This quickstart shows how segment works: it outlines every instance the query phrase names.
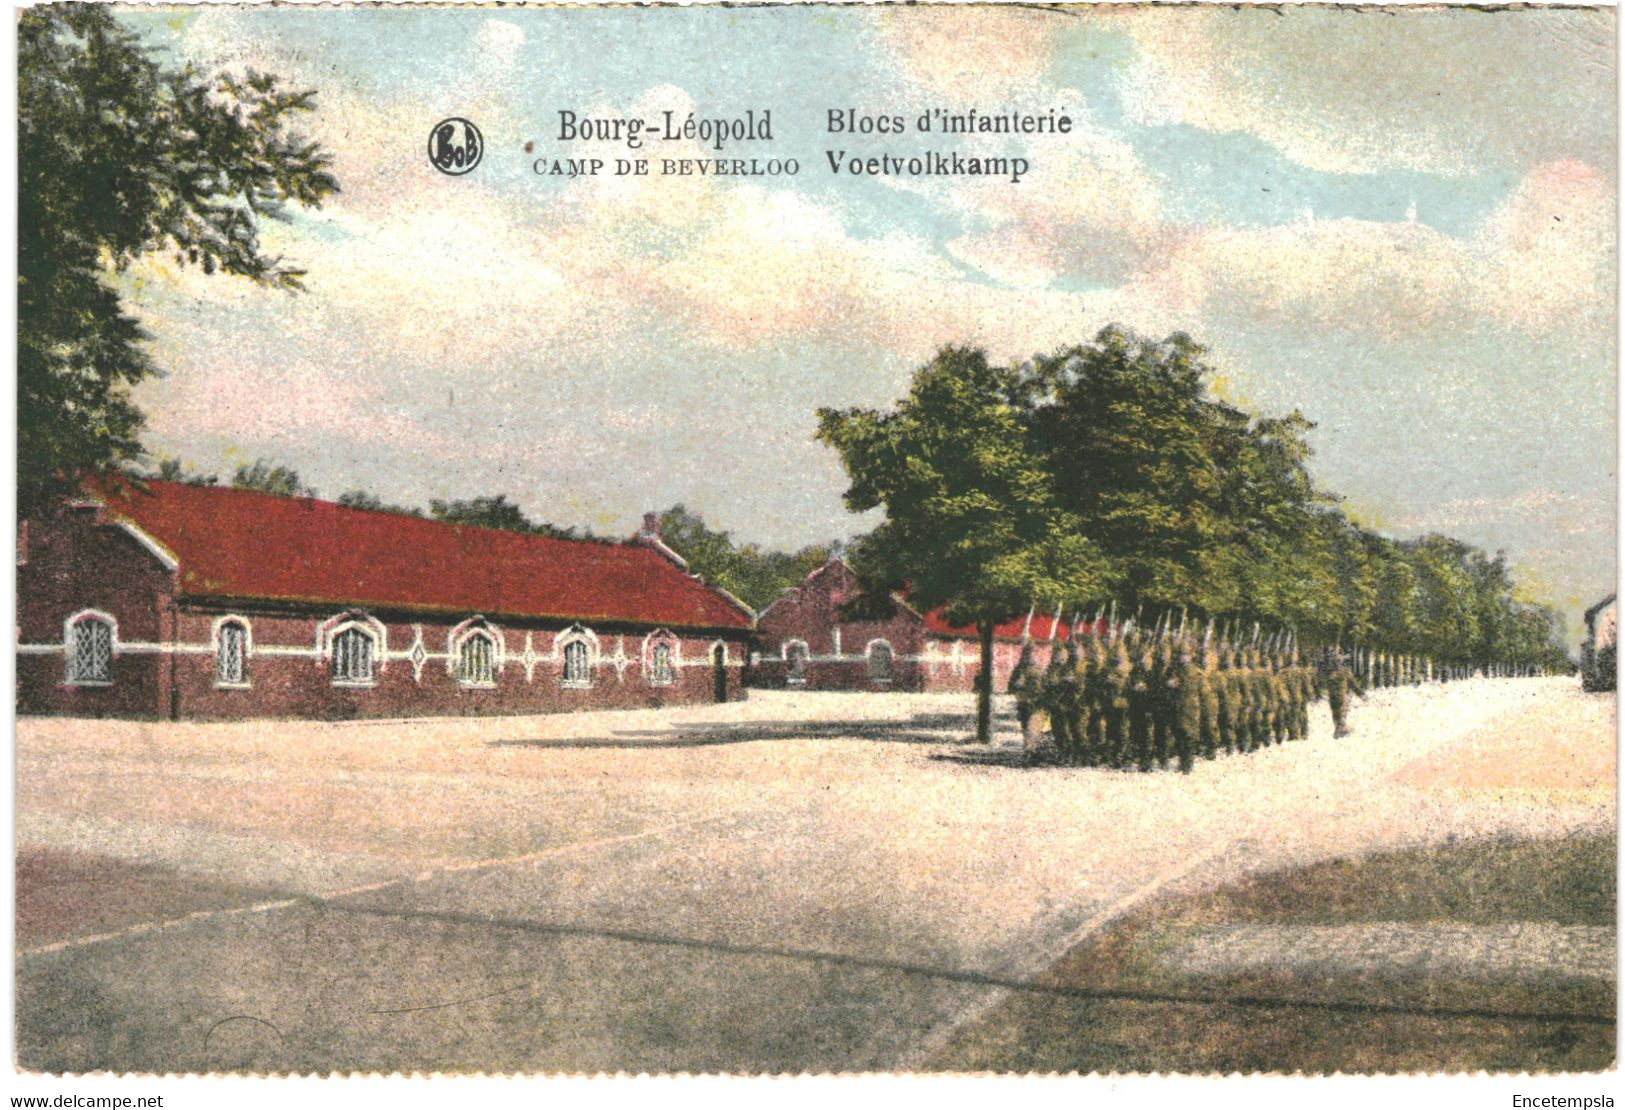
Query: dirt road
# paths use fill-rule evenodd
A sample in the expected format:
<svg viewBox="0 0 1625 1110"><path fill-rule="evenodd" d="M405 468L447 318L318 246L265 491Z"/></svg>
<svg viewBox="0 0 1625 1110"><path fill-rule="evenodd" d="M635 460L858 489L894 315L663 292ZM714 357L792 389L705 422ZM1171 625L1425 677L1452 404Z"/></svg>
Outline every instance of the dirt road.
<svg viewBox="0 0 1625 1110"><path fill-rule="evenodd" d="M755 693L748 705L482 721L175 725L29 720L18 728L19 1058L33 1070L777 1071L889 1069L918 1059L953 1023L1039 970L1082 935L1156 891L1207 886L1256 870L1468 835L1540 836L1614 828L1613 704L1563 680L1520 680L1381 692L1355 708L1355 735L1335 742L1321 706L1309 740L1198 766L1193 776L1013 767L1013 720L990 752L963 743L972 723L963 697Z"/></svg>

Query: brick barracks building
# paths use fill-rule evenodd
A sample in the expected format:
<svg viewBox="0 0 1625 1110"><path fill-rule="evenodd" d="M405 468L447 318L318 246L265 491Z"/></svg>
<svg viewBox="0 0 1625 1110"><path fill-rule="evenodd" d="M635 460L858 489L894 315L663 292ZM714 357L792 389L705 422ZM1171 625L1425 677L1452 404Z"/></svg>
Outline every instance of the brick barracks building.
<svg viewBox="0 0 1625 1110"><path fill-rule="evenodd" d="M20 713L181 719L283 717L343 718L536 713L741 699L753 616L742 603L687 573L684 561L662 544L651 520L629 543L602 544L470 527L238 489L112 478L96 482L81 501L19 526L17 704Z"/></svg>
<svg viewBox="0 0 1625 1110"><path fill-rule="evenodd" d="M759 687L854 690L945 691L971 690L980 667L975 629L949 626L938 610L922 614L900 596L893 596L894 614L883 620L853 620L842 617L842 608L859 596L860 586L854 571L837 557L807 576L801 584L765 608L757 618L757 656L751 672L751 684ZM994 648L994 690L1003 692L1026 639L1033 641L1035 663L1041 667L1048 664L1050 651L1065 641L1070 629L1052 615L1035 614L996 626Z"/></svg>

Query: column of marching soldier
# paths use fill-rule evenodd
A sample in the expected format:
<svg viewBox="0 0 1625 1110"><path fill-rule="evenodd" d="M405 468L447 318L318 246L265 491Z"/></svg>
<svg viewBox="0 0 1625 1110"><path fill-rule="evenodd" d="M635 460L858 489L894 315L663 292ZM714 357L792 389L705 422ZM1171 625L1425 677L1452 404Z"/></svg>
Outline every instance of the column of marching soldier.
<svg viewBox="0 0 1625 1110"><path fill-rule="evenodd" d="M1047 726L1053 757L1065 764L1151 771L1175 763L1182 772L1190 773L1197 758L1215 759L1219 752L1242 753L1308 736L1310 706L1328 701L1336 737L1347 736L1350 694L1365 696L1368 686L1415 685L1470 677L1477 669L1469 666L1439 666L1415 656L1321 648L1312 664L1301 660L1296 640L1285 634L1251 645L1214 640L1211 631L1199 638L1169 629L1142 630L1130 627L1094 635L1094 626L1051 650L1047 667L1038 667L1032 642L1026 643L1009 680L1026 741L1034 749Z"/></svg>

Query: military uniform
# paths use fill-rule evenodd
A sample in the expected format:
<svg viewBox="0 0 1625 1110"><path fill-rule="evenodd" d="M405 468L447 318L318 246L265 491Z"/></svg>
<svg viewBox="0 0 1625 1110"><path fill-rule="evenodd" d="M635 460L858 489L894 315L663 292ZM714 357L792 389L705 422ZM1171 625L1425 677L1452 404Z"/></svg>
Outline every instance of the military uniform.
<svg viewBox="0 0 1625 1110"><path fill-rule="evenodd" d="M1199 672L1201 717L1200 722L1199 745L1202 756L1210 760L1216 758L1220 736L1220 709L1219 678L1216 668L1216 653L1209 648L1203 647Z"/></svg>
<svg viewBox="0 0 1625 1110"><path fill-rule="evenodd" d="M1168 669L1164 684L1167 690L1166 699L1170 707L1169 722L1175 758L1180 771L1189 774L1193 767L1195 753L1200 742L1203 675L1193 663L1187 647Z"/></svg>
<svg viewBox="0 0 1625 1110"><path fill-rule="evenodd" d="M1165 768L1169 762L1173 728L1173 705L1169 680L1173 677L1174 667L1171 645L1165 640L1158 644L1153 653L1151 671L1148 679L1152 696L1149 703L1152 719L1152 756L1156 767Z"/></svg>
<svg viewBox="0 0 1625 1110"><path fill-rule="evenodd" d="M1127 695L1128 707L1129 742L1135 764L1141 772L1152 770L1152 705L1153 695L1151 685L1154 665L1150 650L1146 649L1137 655L1132 665Z"/></svg>
<svg viewBox="0 0 1625 1110"><path fill-rule="evenodd" d="M1351 691L1364 697L1366 690L1342 657L1334 659L1327 676L1327 689L1334 725L1334 736L1340 738L1348 734L1347 721L1348 695Z"/></svg>
<svg viewBox="0 0 1625 1110"><path fill-rule="evenodd" d="M1276 745L1286 741L1288 720L1290 712L1290 695L1283 672L1283 662L1279 653L1271 653L1267 658L1265 676L1269 698L1269 729L1271 738Z"/></svg>
<svg viewBox="0 0 1625 1110"><path fill-rule="evenodd" d="M1023 643L1020 655L1010 675L1007 691L1015 697L1016 709L1025 747L1030 749L1036 746L1032 726L1038 710L1034 698L1037 675L1032 646L1030 641Z"/></svg>

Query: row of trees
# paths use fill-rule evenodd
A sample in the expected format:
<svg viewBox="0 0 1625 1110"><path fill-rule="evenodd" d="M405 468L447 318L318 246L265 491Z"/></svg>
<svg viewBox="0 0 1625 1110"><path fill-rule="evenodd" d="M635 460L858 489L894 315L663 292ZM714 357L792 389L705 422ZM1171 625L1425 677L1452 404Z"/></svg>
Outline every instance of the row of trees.
<svg viewBox="0 0 1625 1110"><path fill-rule="evenodd" d="M906 584L918 604L946 606L949 619L978 627L983 645L978 735L989 733L992 629L1035 606L1081 613L1114 601L1120 614L1182 612L1193 618L1295 630L1301 643L1359 645L1475 667L1498 663L1566 667L1559 614L1519 597L1503 556L1439 534L1401 542L1361 526L1308 473L1310 421L1297 411L1283 417L1255 416L1215 398L1205 349L1181 333L1159 341L1109 326L1092 340L1018 366L994 366L979 349L947 347L915 374L909 392L890 411L821 409L818 436L838 452L851 480L845 502L856 513L883 507L887 519L853 551L854 565L879 595Z"/></svg>

